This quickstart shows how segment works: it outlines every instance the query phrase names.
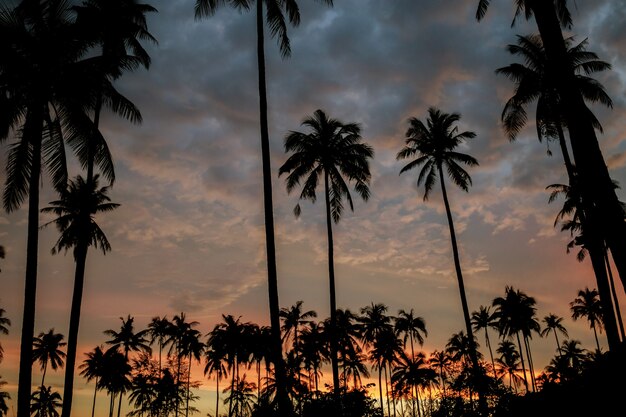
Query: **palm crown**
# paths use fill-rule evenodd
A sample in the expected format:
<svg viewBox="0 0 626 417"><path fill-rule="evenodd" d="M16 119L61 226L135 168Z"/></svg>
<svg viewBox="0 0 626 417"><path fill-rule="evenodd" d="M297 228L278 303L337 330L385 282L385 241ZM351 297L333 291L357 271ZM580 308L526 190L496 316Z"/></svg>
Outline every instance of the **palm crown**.
<svg viewBox="0 0 626 417"><path fill-rule="evenodd" d="M291 131L285 139L285 152L294 152L279 169L279 176L288 172L286 180L287 191L291 192L304 180L300 198L316 202L316 189L321 177L327 182L332 218L336 224L340 219L344 208L342 200L345 196L351 210L354 210L353 200L346 180L354 183L354 189L365 201L370 197L369 183L371 175L369 167L369 160L374 154L372 147L361 142L360 127L355 123L345 124L336 119L330 118L321 110L316 110L313 116L305 119L301 124L310 128L310 133ZM301 211L298 203L294 209L294 215L299 216Z"/></svg>
<svg viewBox="0 0 626 417"><path fill-rule="evenodd" d="M431 106L428 110L429 115L426 124L414 117L409 120L410 126L406 133L405 147L397 155L397 159L406 159L416 157L401 169L400 174L417 167L421 167L417 182L418 187L424 183L424 200L428 199L430 192L437 181L438 171L445 167L449 176L455 184L466 192L472 183L470 175L459 164L474 166L479 165L476 159L468 155L455 151L456 147L460 145L467 140L476 137L475 133L468 131L460 132L454 124L460 120L460 115L456 113L448 114Z"/></svg>

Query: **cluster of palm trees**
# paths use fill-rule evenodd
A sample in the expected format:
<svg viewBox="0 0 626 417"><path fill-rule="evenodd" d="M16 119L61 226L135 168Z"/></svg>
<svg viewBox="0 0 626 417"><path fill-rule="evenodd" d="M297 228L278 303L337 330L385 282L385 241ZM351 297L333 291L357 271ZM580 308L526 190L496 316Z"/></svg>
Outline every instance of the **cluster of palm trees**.
<svg viewBox="0 0 626 417"><path fill-rule="evenodd" d="M290 307L281 309L281 337L286 359L285 364L288 399L296 412L304 416L310 404L336 388L324 372L332 362L333 353L337 355L340 396L357 390L378 397L377 413L382 416L432 416L438 409L477 410L473 400L477 393L471 353L479 344L476 337L472 344L464 330L452 335L444 348L428 354L421 350L428 334L424 318L417 316L413 310L400 310L396 316L389 315L387 305L371 303L355 313L342 309L337 309L334 326L330 317L316 322L317 312L304 310L302 300ZM155 316L144 330L135 329L133 317L121 318L122 324L119 330L105 330L108 341L89 352L80 367L82 376L94 383L92 415L95 415L97 391L106 391L109 396L109 417L121 414L123 397L128 394L129 415L152 416L186 416L199 411L193 404L199 397L191 391L200 387L201 383L192 379L192 364L202 364L204 375L215 382L215 416L247 417L275 401L278 389L271 360L271 329L228 314L205 335L198 330L199 322L191 321L182 313L171 318ZM586 364L603 355L600 346L587 352L576 339L559 342L559 335L569 336L562 318L550 313L539 322L535 299L511 287L506 287L504 296L495 298L490 306L482 306L470 315L473 332L483 332L490 360L477 350L476 355L490 405L495 405L503 396L539 390L550 384L557 384L573 379L583 371ZM33 398L31 407L55 407L52 400L42 405L41 395L57 398L43 382L48 363L54 370L63 365L62 336L51 331L36 338L37 356L43 373L41 388ZM586 318L595 332L603 327L597 290L580 290L570 305L573 319ZM530 343L534 335L556 338L555 356L542 372L535 368ZM493 353L488 331L495 331L500 341ZM332 337L337 341L333 352Z"/></svg>
<svg viewBox="0 0 626 417"><path fill-rule="evenodd" d="M3 205L10 213L28 201L28 215L24 305L20 351L18 417L26 417L30 413L37 281L40 177L45 170L60 197L42 211L57 215L53 222L61 233L52 253L72 249L76 266L68 335L62 417L70 417L82 295L88 249L93 246L106 253L111 247L94 216L118 207L108 199L108 186L99 187L101 177L111 186L115 179L112 157L100 129L100 117L106 109L132 122L141 122L141 112L113 86L125 72L148 67L151 59L140 42L155 42L147 27L146 14L157 10L135 0L85 0L78 6L67 0L16 0L15 5L2 4L0 17L0 141L11 140ZM564 227L589 254L595 271L600 314L590 325L603 324L610 350L616 350L625 336L617 331L617 306L609 259L609 252L622 283L626 283L626 223L595 134L602 126L585 105L585 100L612 105L602 86L588 76L610 67L561 32L573 24L565 0L516 0L516 14L536 21L540 34L518 38L518 44L509 46L509 52L524 57L526 65L516 64L497 70L517 83L515 92L504 108L501 119L512 140L527 121L526 107L537 99L538 136L559 139L569 179L566 206L559 217L572 216ZM396 412L396 397L419 400L420 388L414 377L394 376L399 369L418 372L427 360L413 349L420 332L405 337L401 344L395 331L399 319L388 317L382 305L366 306L358 317L336 307L333 226L342 218L344 199L354 208L349 186L365 201L369 196L371 146L362 142L359 124L339 122L319 110L302 122L309 132L290 132L285 139L285 151L292 153L278 172L285 175L288 193L301 185L300 199L315 201L317 185L323 180L327 223L330 318L316 326L327 338L307 347L331 363L334 395L350 384L355 388L364 369L359 366L366 354L379 372L380 407L383 414L382 375L391 380L386 413ZM287 312L280 310L276 269L265 61L264 28L267 23L272 38L276 36L283 58L291 53L287 27L301 22L297 0L196 0L195 17L210 17L223 5L256 12L260 119L270 317L270 327L265 333L266 388L273 386L279 410L286 416L293 405L288 396L299 390L318 391L316 364L304 351L313 323L299 331L298 319L289 332L281 332L281 315L287 321ZM426 200L439 180L445 206L465 326L458 338L463 344L470 400L476 391L481 412L485 410L489 390L474 333L481 315L489 315L487 310L471 315L465 292L460 257L445 177L467 192L472 180L465 168L479 165L475 158L457 151L458 146L476 135L456 127L461 115L430 108L425 122L411 117L405 143L397 159L412 159L400 172L421 168L416 183L424 186ZM190 413L191 364L203 354L215 357L207 372L231 376L229 414L243 415L249 408L252 385L238 374L239 364L250 360L236 349L225 352L229 323L217 325L207 347L198 342L199 332L182 315L175 317L169 329L151 341L159 341L158 373L140 373L147 387L156 380L176 387L174 394L155 401L153 396L132 395L142 413L162 413L144 408L155 404L177 413ZM506 295L495 304L500 335L516 339L526 390L538 388L530 348L531 333L541 327L521 328L518 320L535 312L525 294L507 287ZM119 376L134 374L130 359L134 351L150 352L143 333L134 333L130 315L119 332L110 331L111 348L101 354L128 366ZM69 180L65 147L71 148L86 174ZM35 398L57 404L59 400L43 383ZM124 389L110 389L112 416L116 397L119 416ZM483 18L491 1L478 0L477 20ZM389 358L403 351L410 339L411 355L404 353L404 363ZM174 367L162 364L161 351L167 346ZM525 301L514 314L505 312L513 299ZM109 387L106 378L94 372L100 387ZM236 328L242 323L230 316L223 318ZM494 377L497 366L487 338ZM220 354L226 355L227 370L222 373ZM41 415L50 415L45 406L34 408ZM286 333L291 349L283 356ZM566 131L574 160L567 154ZM349 330L352 322L360 322L355 331ZM501 346L509 359L515 356ZM301 215L299 203L293 213Z"/></svg>

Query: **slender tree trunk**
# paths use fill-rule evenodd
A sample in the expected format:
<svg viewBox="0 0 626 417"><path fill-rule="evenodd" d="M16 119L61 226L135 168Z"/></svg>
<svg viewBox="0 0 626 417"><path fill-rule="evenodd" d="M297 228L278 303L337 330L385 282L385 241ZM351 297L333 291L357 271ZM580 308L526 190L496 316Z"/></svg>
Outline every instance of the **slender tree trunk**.
<svg viewBox="0 0 626 417"><path fill-rule="evenodd" d="M553 331L555 338L557 346L557 349L559 356L562 356L562 352L560 344L558 338L557 334L556 329L553 329Z"/></svg>
<svg viewBox="0 0 626 417"><path fill-rule="evenodd" d="M219 417L219 382L220 376L219 371L216 377L216 412L215 417Z"/></svg>
<svg viewBox="0 0 626 417"><path fill-rule="evenodd" d="M462 305L464 319L470 348L469 353L473 371L477 385L479 396L479 406L481 411L486 411L486 401L484 397L485 391L483 384L483 379L480 375L480 370L477 356L477 352L472 329L469 309L465 291L456 237L452 215L445 185L442 166L439 164L438 169L443 197L449 228L455 268Z"/></svg>
<svg viewBox="0 0 626 417"><path fill-rule="evenodd" d="M94 417L95 414L96 400L98 385L98 377L96 377L95 380L95 386L93 399L92 406L92 417Z"/></svg>
<svg viewBox="0 0 626 417"><path fill-rule="evenodd" d="M488 336L488 331L487 327L485 327L485 331L486 343L488 347L493 370L494 378L497 378L495 364L494 360L491 346L489 337Z"/></svg>
<svg viewBox="0 0 626 417"><path fill-rule="evenodd" d="M526 354L528 359L530 378L531 376L531 383L534 393L536 390L536 384L534 370L534 366L530 349L529 339L525 334L523 337Z"/></svg>
<svg viewBox="0 0 626 417"><path fill-rule="evenodd" d="M384 405L383 400L382 381L382 367L379 361L378 365L379 371L379 379L378 377L379 383L379 392L380 402L381 416L384 416Z"/></svg>
<svg viewBox="0 0 626 417"><path fill-rule="evenodd" d="M617 295L611 266L608 257L606 247L604 251L604 256L606 267L607 272L609 277L609 282L616 315L618 321L620 332L622 342L626 341L626 335L623 323Z"/></svg>
<svg viewBox="0 0 626 417"><path fill-rule="evenodd" d="M268 279L269 305L272 337L273 341L271 352L274 365L277 390L277 396L280 414L286 415L290 412L290 408L286 388L286 381L285 368L282 351L279 311L280 311L276 264L272 192L272 172L271 168L267 102L266 76L264 46L264 31L263 0L257 0L257 48L260 116L264 204Z"/></svg>
<svg viewBox="0 0 626 417"><path fill-rule="evenodd" d="M336 298L335 285L334 262L334 252L331 211L329 191L329 181L328 174L325 170L324 176L325 186L325 202L327 226L328 244L328 258L329 280L330 302L330 315L331 327L330 335L331 357L331 362L332 368L334 393L337 398L339 397L339 375L337 351L338 351L336 329Z"/></svg>
<svg viewBox="0 0 626 417"><path fill-rule="evenodd" d="M61 417L70 417L72 405L74 376L77 350L79 326L80 319L82 298L84 283L86 260L88 249L86 238L82 237L76 252L76 265L70 317L70 322L68 335L67 350L65 369L65 376L62 411Z"/></svg>
<svg viewBox="0 0 626 417"><path fill-rule="evenodd" d="M190 389L190 382L191 368L192 356L190 353L189 358L188 373L188 377L186 386L187 390L186 399L186 404L185 417L188 417L189 413L189 409Z"/></svg>
<svg viewBox="0 0 626 417"><path fill-rule="evenodd" d="M611 178L597 139L595 130L588 115L589 110L586 106L580 92L575 86L575 73L567 58L567 49L553 2L538 0L530 0L527 5L533 13L546 53L550 70L553 72L557 90L561 98L562 111L567 124L575 163L580 178L582 194L586 207L590 208L588 216L598 223L602 234L606 239L622 282L626 287L626 224Z"/></svg>
<svg viewBox="0 0 626 417"><path fill-rule="evenodd" d="M115 393L113 392L111 392L110 404L109 417L113 417L114 409L114 405Z"/></svg>
<svg viewBox="0 0 626 417"><path fill-rule="evenodd" d="M596 343L598 352L600 351L600 348L599 341L595 324L592 327L593 330Z"/></svg>
<svg viewBox="0 0 626 417"><path fill-rule="evenodd" d="M387 366L383 364L385 379L385 394L387 405L388 416L391 417L390 403L389 398L389 389L387 371Z"/></svg>
<svg viewBox="0 0 626 417"><path fill-rule="evenodd" d="M232 416L233 402L233 398L235 390L235 373L236 373L235 369L235 365L233 365L231 379L231 393L229 397L229 407L228 416L230 417Z"/></svg>
<svg viewBox="0 0 626 417"><path fill-rule="evenodd" d="M39 207L39 181L41 174L41 146L43 125L39 124L43 118L43 108L35 110L33 120L26 125L24 134L29 136L32 148L32 163L29 181L28 216L26 260L23 317L21 337L17 413L17 417L30 417L30 404L32 377L32 344L34 336L38 255Z"/></svg>
<svg viewBox="0 0 626 417"><path fill-rule="evenodd" d="M519 332L516 332L516 333L518 344L519 351L523 374L523 378L526 391L527 393L529 390L528 381L526 373L526 369L524 359L524 355L521 342L519 335Z"/></svg>
<svg viewBox="0 0 626 417"><path fill-rule="evenodd" d="M44 383L47 370L47 358L44 362L43 372L42 373L41 387L43 390L44 386Z"/></svg>

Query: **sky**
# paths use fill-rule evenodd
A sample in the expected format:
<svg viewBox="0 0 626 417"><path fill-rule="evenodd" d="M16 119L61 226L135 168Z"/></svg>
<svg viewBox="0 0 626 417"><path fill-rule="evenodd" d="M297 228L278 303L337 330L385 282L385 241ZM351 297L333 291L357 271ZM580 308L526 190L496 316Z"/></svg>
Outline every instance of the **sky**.
<svg viewBox="0 0 626 417"><path fill-rule="evenodd" d="M326 230L323 204L303 202L300 219L292 214L299 193L288 195L278 169L286 159L282 141L289 131L302 130L301 121L318 109L344 122L360 123L363 140L374 148L370 200L355 200L355 212L346 211L334 230L338 307L357 311L373 302L387 304L390 314L413 308L426 322L428 334L423 351L442 350L450 336L464 327L444 208L438 187L426 203L416 185L417 171L398 175L403 164L394 158L403 145L410 116L425 120L429 106L461 114L459 129L477 133L461 150L474 156L481 165L469 170L474 183L468 193L450 185L449 189L470 311L489 304L510 285L535 298L539 320L551 312L563 317L571 339L580 340L584 348L594 349L593 333L585 321L572 321L569 306L579 289L596 286L589 263L565 252L569 236L553 226L561 201L549 204L546 186L567 181L557 143L538 143L532 119L515 143L508 140L500 124L500 113L514 86L494 70L516 61L504 48L519 36L535 33L534 23L519 19L512 28L513 1L494 1L482 23L474 19L477 0L335 0L334 9L310 0L300 0L302 24L289 30L292 56L282 60L275 39L266 41L270 140L280 305L285 308L300 300L322 318L329 316ZM96 219L111 241L112 251L105 256L94 250L89 253L79 340L79 355L106 341L103 330L120 328L120 317L133 316L139 329L145 327L152 317L185 313L204 335L227 313L260 324L269 323L263 216L254 15L224 8L211 18L195 21L193 0L153 0L158 12L148 15L148 25L159 44L144 44L153 59L150 69L125 75L116 86L142 111L143 121L139 126L106 114L100 124L113 154L117 179L109 194L121 207ZM569 1L574 23L572 34L614 67L611 71L595 75L613 99L613 109L592 106L605 131L597 136L612 177L624 184L626 171L626 0ZM6 259L0 261L0 305L12 321L9 336L0 335L5 354L0 370L15 403L26 247L26 205L14 213L0 212L0 243L6 248ZM50 255L58 233L51 225L40 232L39 270L35 333L53 329L67 335L74 266L71 254ZM532 343L535 367L541 370L555 353L554 341L534 336ZM93 387L77 380L76 416L89 405ZM214 407L207 400L213 385L205 380L198 405L203 415ZM44 176L41 207L56 198ZM61 390L62 372L49 373L48 382ZM75 162L71 163L70 176L81 173ZM5 143L0 154L4 167L8 148ZM623 286L618 284L622 305L626 305ZM41 377L35 366L33 381Z"/></svg>

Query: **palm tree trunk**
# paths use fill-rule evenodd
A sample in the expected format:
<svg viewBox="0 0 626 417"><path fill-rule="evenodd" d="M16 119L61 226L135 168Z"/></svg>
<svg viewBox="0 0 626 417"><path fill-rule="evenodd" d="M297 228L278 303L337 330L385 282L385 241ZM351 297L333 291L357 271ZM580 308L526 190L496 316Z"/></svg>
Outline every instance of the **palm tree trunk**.
<svg viewBox="0 0 626 417"><path fill-rule="evenodd" d="M534 369L530 348L528 337L524 334L523 337L524 345L528 361L530 378L531 380L531 385L534 393L536 390L536 384L535 380Z"/></svg>
<svg viewBox="0 0 626 417"><path fill-rule="evenodd" d="M32 343L34 336L38 256L39 206L39 181L41 173L41 146L43 126L36 122L43 120L43 107L34 111L34 118L31 114L32 121L25 126L24 134L31 138L32 148L32 163L29 181L28 222L24 299L20 352L20 357L18 390L17 417L30 417L30 404L32 377Z"/></svg>
<svg viewBox="0 0 626 417"><path fill-rule="evenodd" d="M92 417L94 417L95 413L96 400L98 385L98 378L96 375L95 381L95 385L93 401L92 406Z"/></svg>
<svg viewBox="0 0 626 417"><path fill-rule="evenodd" d="M41 387L43 390L44 386L44 383L47 370L47 358L44 362L44 365L42 375Z"/></svg>
<svg viewBox="0 0 626 417"><path fill-rule="evenodd" d="M380 402L381 416L384 416L384 405L383 401L382 382L382 367L379 361L378 365L379 373L379 379L378 377L379 383L379 392Z"/></svg>
<svg viewBox="0 0 626 417"><path fill-rule="evenodd" d="M229 406L228 417L232 417L233 400L235 389L235 365L234 363L232 368L231 383L231 393L229 397Z"/></svg>
<svg viewBox="0 0 626 417"><path fill-rule="evenodd" d="M269 305L272 337L273 341L271 352L275 373L279 411L286 415L289 408L286 386L285 366L283 361L279 313L280 309L277 278L273 213L272 190L272 173L270 159L270 151L268 121L266 77L264 46L264 31L263 0L257 0L257 47L260 120L263 181L264 208L268 279Z"/></svg>
<svg viewBox="0 0 626 417"><path fill-rule="evenodd" d="M558 338L556 330L557 329L553 329L553 331L555 338L557 346L557 350L559 354L559 356L562 356L562 352L560 344Z"/></svg>
<svg viewBox="0 0 626 417"><path fill-rule="evenodd" d="M215 417L219 417L219 386L220 374L218 371L216 378L216 412Z"/></svg>
<svg viewBox="0 0 626 417"><path fill-rule="evenodd" d="M324 176L325 186L325 202L327 226L328 244L328 258L329 280L330 302L330 320L331 324L330 329L331 362L332 368L334 393L337 398L339 397L339 373L337 351L338 351L336 331L336 297L335 286L334 263L334 253L331 210L329 191L329 181L328 174L325 170Z"/></svg>
<svg viewBox="0 0 626 417"><path fill-rule="evenodd" d="M519 336L519 332L516 332L521 363L522 366L523 376L526 392L528 392L529 391L527 375L526 374L526 370L523 351L522 348L521 341Z"/></svg>
<svg viewBox="0 0 626 417"><path fill-rule="evenodd" d="M389 389L387 371L387 366L385 365L383 365L385 378L385 394L387 405L388 416L391 417L390 405L389 396Z"/></svg>
<svg viewBox="0 0 626 417"><path fill-rule="evenodd" d="M600 351L600 348L599 341L595 324L592 327L593 330L596 343L598 352Z"/></svg>
<svg viewBox="0 0 626 417"><path fill-rule="evenodd" d="M609 278L609 283L611 288L611 292L613 299L614 306L619 326L621 337L622 342L626 341L626 334L625 332L618 300L611 266L609 260L606 249L605 247L604 253L604 257Z"/></svg>
<svg viewBox="0 0 626 417"><path fill-rule="evenodd" d="M487 327L485 327L485 331L486 343L488 347L493 370L494 378L497 378L495 364L494 360L491 346L489 337L488 336L488 331Z"/></svg>
<svg viewBox="0 0 626 417"><path fill-rule="evenodd" d="M113 417L114 407L114 405L115 393L113 392L110 393L111 397L110 400L110 404L109 417Z"/></svg>
<svg viewBox="0 0 626 417"><path fill-rule="evenodd" d="M622 282L626 287L626 242L623 238L626 234L626 226L618 199L598 142L593 125L587 115L588 109L579 90L575 87L575 75L567 57L567 50L553 2L548 2L541 0L528 0L527 5L534 16L547 55L548 63L558 76L554 78L557 90L561 98L562 110L568 128L575 163L580 179L583 196L586 206L594 210L589 210L588 217L596 221L600 227L600 232L606 239Z"/></svg>
<svg viewBox="0 0 626 417"><path fill-rule="evenodd" d="M439 164L438 169L440 179L443 198L449 227L454 262L462 305L464 319L470 348L469 353L473 371L478 382L484 380L479 377L480 372L470 316L464 285L456 237L453 220L446 190L443 173L442 166ZM479 406L481 411L486 411L486 401L484 397L485 390L482 386L482 381L477 388L479 395Z"/></svg>
<svg viewBox="0 0 626 417"><path fill-rule="evenodd" d="M185 417L188 417L189 411L190 388L190 383L191 367L192 357L191 352L189 356L188 375L186 389L187 393L186 394L186 404Z"/></svg>
<svg viewBox="0 0 626 417"><path fill-rule="evenodd" d="M64 386L63 401L61 417L70 417L72 404L74 375L76 358L79 327L86 261L88 249L86 237L82 236L76 251L76 265L70 317L70 322L68 336Z"/></svg>

